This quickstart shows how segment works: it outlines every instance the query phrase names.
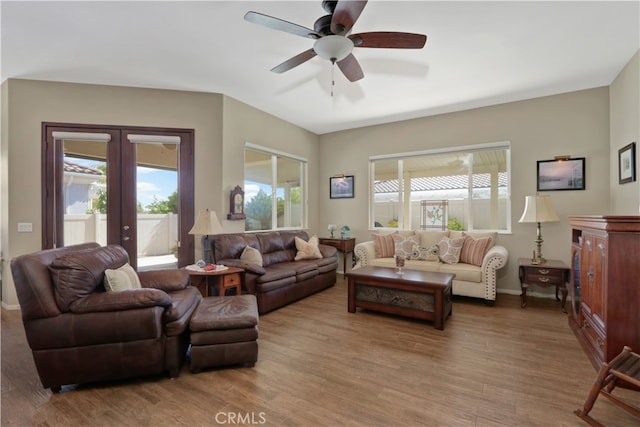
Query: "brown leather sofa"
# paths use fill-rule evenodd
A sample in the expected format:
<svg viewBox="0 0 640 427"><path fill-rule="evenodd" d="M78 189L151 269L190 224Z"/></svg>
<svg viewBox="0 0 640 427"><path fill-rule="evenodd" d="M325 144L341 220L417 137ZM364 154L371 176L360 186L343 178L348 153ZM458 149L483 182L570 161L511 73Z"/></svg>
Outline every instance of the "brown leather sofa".
<svg viewBox="0 0 640 427"><path fill-rule="evenodd" d="M183 270L165 270L142 272L138 274L142 288L107 293L102 283L106 269L116 269L129 261L125 249L116 245L100 246L96 242L46 250L17 257L11 261L11 268L21 309L26 336L43 386L57 393L65 384L76 384L160 374L167 371L171 377L177 377L189 344L189 321L201 298L197 289L188 285L190 276Z"/></svg>
<svg viewBox="0 0 640 427"><path fill-rule="evenodd" d="M317 259L294 260L297 253L295 237L308 241L309 237L305 231L280 231L278 232L221 234L210 236L211 251L215 263L243 268L245 272L245 290L250 293L256 295L259 313L263 314L334 285L336 280L336 270L338 265L336 248L322 244L318 245L323 258ZM246 262L240 258L246 246L257 249L262 255L262 265Z"/></svg>

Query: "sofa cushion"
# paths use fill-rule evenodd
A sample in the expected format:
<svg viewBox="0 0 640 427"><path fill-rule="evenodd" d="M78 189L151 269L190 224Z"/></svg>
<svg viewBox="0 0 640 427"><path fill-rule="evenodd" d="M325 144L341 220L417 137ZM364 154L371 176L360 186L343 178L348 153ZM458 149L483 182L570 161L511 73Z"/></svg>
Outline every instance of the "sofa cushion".
<svg viewBox="0 0 640 427"><path fill-rule="evenodd" d="M431 231L421 230L416 232L420 237L420 246L423 247L428 248L439 243L444 237L451 237L449 231Z"/></svg>
<svg viewBox="0 0 640 427"><path fill-rule="evenodd" d="M388 234L373 233L372 236L374 242L375 252L377 258L386 258L394 256L395 248L395 244L392 233Z"/></svg>
<svg viewBox="0 0 640 427"><path fill-rule="evenodd" d="M394 255L402 256L406 259L411 259L413 255L413 251L414 247L420 243L420 237L414 234L408 235L403 235L399 233L393 233L391 235L394 241Z"/></svg>
<svg viewBox="0 0 640 427"><path fill-rule="evenodd" d="M263 266L263 259L261 253L256 249L248 245L247 245L240 256L240 259L248 263Z"/></svg>
<svg viewBox="0 0 640 427"><path fill-rule="evenodd" d="M115 245L106 246L81 250L77 252L67 254L53 260L49 267L54 285L56 302L62 312L69 311L70 304L76 300L91 295L103 282L105 269L117 269L129 261L126 251L121 246Z"/></svg>
<svg viewBox="0 0 640 427"><path fill-rule="evenodd" d="M130 264L127 263L116 269L106 269L105 271L104 286L106 291L118 291L141 288L141 282L136 272Z"/></svg>
<svg viewBox="0 0 640 427"><path fill-rule="evenodd" d="M474 265L481 266L485 255L493 243L493 238L489 236L480 238L475 238L466 234L460 256L460 262Z"/></svg>
<svg viewBox="0 0 640 427"><path fill-rule="evenodd" d="M438 243L439 251L439 256L441 261L447 264L455 264L459 262L460 255L465 238L464 237L456 238L451 238L445 237Z"/></svg>
<svg viewBox="0 0 640 427"><path fill-rule="evenodd" d="M295 239L295 245L297 249L297 253L294 259L297 261L299 260L312 259L319 259L323 257L320 251L318 246L319 242L318 237L314 235L310 238L308 242L296 236Z"/></svg>

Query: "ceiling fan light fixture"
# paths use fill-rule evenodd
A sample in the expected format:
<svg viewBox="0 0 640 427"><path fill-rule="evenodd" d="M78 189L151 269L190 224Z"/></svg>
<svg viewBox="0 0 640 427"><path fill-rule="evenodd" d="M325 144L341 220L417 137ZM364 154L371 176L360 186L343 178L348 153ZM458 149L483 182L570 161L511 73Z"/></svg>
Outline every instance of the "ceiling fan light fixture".
<svg viewBox="0 0 640 427"><path fill-rule="evenodd" d="M346 37L335 35L328 35L315 41L313 48L317 55L324 59L327 59L333 61L340 61L349 55L353 49L354 45L352 41Z"/></svg>

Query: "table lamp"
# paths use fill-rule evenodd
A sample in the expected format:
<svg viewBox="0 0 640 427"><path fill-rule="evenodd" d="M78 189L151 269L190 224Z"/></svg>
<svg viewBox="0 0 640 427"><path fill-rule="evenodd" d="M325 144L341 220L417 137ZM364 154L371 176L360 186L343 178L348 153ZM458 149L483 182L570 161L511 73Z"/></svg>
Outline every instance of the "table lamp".
<svg viewBox="0 0 640 427"><path fill-rule="evenodd" d="M334 233L337 229L337 225L333 224L329 224L328 226L328 230L330 233L330 237L333 238L334 238Z"/></svg>
<svg viewBox="0 0 640 427"><path fill-rule="evenodd" d="M203 260L208 264L212 262L211 255L211 250L208 235L222 234L223 230L215 212L207 209L205 210L199 210L195 223L188 233L194 235L202 235Z"/></svg>
<svg viewBox="0 0 640 427"><path fill-rule="evenodd" d="M525 207L524 211L519 221L521 223L537 223L537 237L535 241L537 249L531 261L532 264L544 264L546 261L542 254L542 245L543 241L541 231L541 222L554 222L559 221L559 217L556 214L551 204L550 196L546 195L537 195L535 196L526 196Z"/></svg>

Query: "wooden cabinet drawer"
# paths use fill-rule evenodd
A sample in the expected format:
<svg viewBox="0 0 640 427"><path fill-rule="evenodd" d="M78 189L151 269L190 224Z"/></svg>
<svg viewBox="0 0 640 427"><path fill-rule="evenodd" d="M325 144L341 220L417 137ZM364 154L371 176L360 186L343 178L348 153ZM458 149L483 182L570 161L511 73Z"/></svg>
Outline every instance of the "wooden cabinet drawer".
<svg viewBox="0 0 640 427"><path fill-rule="evenodd" d="M223 286L226 288L235 286L239 286L241 283L241 279L240 274L234 273L236 274L228 274L223 276Z"/></svg>
<svg viewBox="0 0 640 427"><path fill-rule="evenodd" d="M525 282L533 284L539 284L543 286L556 285L564 284L563 283L565 273L564 270L544 268L545 267L537 267L533 268L527 268L525 276Z"/></svg>
<svg viewBox="0 0 640 427"><path fill-rule="evenodd" d="M596 324L590 317L583 312L582 321L580 328L583 334L595 352L598 358L602 361L604 357L606 339L606 335Z"/></svg>

